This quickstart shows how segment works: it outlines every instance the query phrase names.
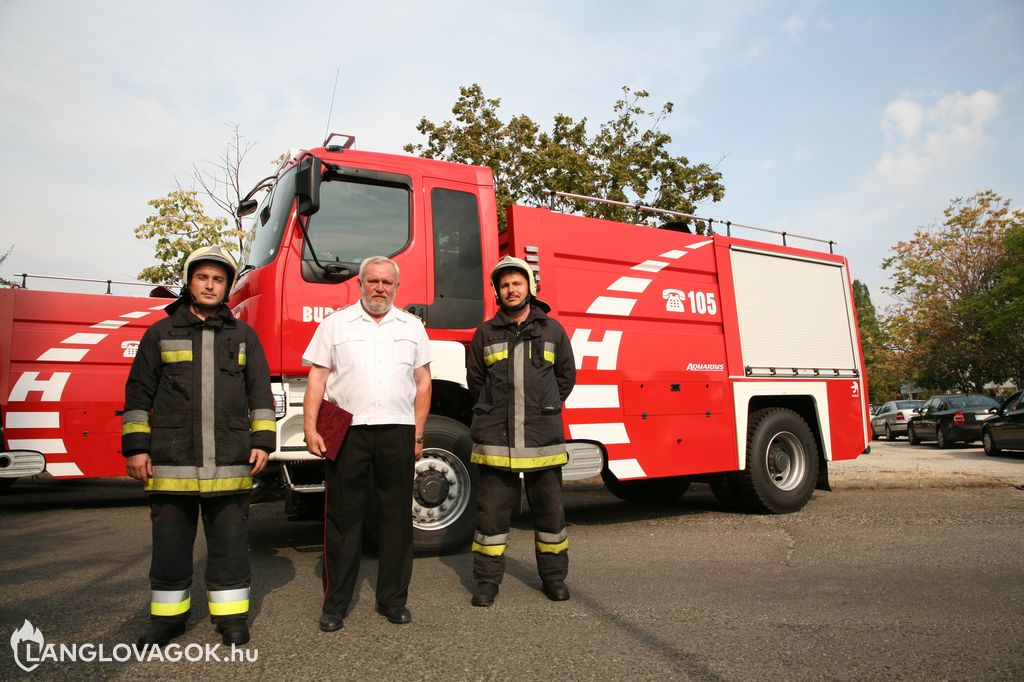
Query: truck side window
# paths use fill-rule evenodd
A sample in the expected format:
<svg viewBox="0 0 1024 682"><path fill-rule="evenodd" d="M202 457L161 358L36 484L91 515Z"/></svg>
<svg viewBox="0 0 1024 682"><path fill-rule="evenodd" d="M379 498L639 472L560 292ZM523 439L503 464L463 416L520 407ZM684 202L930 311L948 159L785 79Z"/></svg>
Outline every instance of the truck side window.
<svg viewBox="0 0 1024 682"><path fill-rule="evenodd" d="M483 273L479 213L477 197L471 193L435 187L431 192L431 211L433 230L434 283L435 299L428 307L426 318L427 326L433 328L474 328L483 321Z"/></svg>
<svg viewBox="0 0 1024 682"><path fill-rule="evenodd" d="M405 248L410 238L410 191L408 187L397 184L341 179L323 182L320 189L320 210L309 219L308 232L320 263L335 262L347 265L353 278L357 275L360 261L368 256L377 255L393 256ZM303 250L302 273L306 281L325 282L322 272L315 265L307 243Z"/></svg>

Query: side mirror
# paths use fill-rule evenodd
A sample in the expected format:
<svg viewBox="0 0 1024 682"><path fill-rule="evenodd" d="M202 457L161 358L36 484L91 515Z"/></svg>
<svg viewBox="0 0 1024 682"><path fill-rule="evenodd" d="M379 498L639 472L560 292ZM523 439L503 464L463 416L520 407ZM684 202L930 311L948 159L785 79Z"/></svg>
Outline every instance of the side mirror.
<svg viewBox="0 0 1024 682"><path fill-rule="evenodd" d="M296 188L297 210L298 214L307 217L316 213L320 206L320 185L322 180L321 161L316 156L308 155L298 164L296 175Z"/></svg>
<svg viewBox="0 0 1024 682"><path fill-rule="evenodd" d="M257 208L258 204L257 200L253 199L246 199L239 203L235 212L236 216L240 218L249 215Z"/></svg>

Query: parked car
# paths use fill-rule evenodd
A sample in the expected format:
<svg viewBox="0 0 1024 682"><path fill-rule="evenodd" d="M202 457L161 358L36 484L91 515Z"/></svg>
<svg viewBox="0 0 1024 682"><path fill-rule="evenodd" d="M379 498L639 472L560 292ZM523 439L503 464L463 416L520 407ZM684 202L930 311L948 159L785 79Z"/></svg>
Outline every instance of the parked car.
<svg viewBox="0 0 1024 682"><path fill-rule="evenodd" d="M918 409L925 403L921 400L898 400L884 403L875 414L871 421L872 425L872 434L874 438L883 437L887 440L893 440L900 435L907 435L907 424L911 417L918 413Z"/></svg>
<svg viewBox="0 0 1024 682"><path fill-rule="evenodd" d="M955 394L930 397L919 410L917 414L908 421L907 428L908 441L912 446L924 441L934 441L938 448L947 448L958 442L973 442L982 438L981 429L983 422L994 416L991 410L999 407L999 403L991 397L980 394Z"/></svg>
<svg viewBox="0 0 1024 682"><path fill-rule="evenodd" d="M1020 391L1006 399L1001 406L997 408L991 418L985 421L982 428L982 441L985 452L990 456L998 456L1004 450L1024 450L1024 391Z"/></svg>

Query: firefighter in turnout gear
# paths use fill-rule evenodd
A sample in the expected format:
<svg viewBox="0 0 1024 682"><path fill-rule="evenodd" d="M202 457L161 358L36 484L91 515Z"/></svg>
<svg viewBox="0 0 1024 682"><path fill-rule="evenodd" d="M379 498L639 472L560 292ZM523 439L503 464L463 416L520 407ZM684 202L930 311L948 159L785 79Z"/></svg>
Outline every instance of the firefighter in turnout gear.
<svg viewBox="0 0 1024 682"><path fill-rule="evenodd" d="M473 606L491 606L504 572L506 546L521 473L525 481L526 493L534 519L536 560L545 595L554 602L570 599L565 582L568 569L568 542L561 494L562 466L568 462L561 421L562 404L574 387L576 370L571 344L562 326L546 314L551 308L536 297L537 290L532 269L521 259L506 256L492 269L491 280L501 310L477 329L467 355L467 380L471 396L475 397L471 435L474 442L471 461L479 465L479 514L473 543L475 588L472 600Z"/></svg>
<svg viewBox="0 0 1024 682"><path fill-rule="evenodd" d="M238 272L232 256L221 245L197 249L185 262L181 297L166 307L167 317L153 324L142 337L126 384L122 444L128 475L143 482L150 496L152 526L151 621L138 643L162 645L183 633L189 616L193 564L192 553L198 519L202 516L208 550L205 574L210 616L225 644L243 644L249 640L248 624L250 573L247 538L248 505L253 476L263 469L276 442L276 422L267 361L255 331L234 317L224 302Z"/></svg>

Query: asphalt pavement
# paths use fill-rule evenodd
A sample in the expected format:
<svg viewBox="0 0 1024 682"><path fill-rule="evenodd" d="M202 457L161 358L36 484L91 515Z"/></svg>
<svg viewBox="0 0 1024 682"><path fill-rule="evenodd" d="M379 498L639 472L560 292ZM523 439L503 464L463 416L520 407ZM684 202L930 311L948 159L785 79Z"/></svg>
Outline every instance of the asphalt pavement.
<svg viewBox="0 0 1024 682"><path fill-rule="evenodd" d="M569 484L565 496L571 546L570 601L555 603L544 599L534 564L532 527L528 516L517 516L511 533L507 573L493 608L471 607L472 556L467 552L416 558L409 601L414 623L395 627L373 612L376 560L371 547L363 559L355 603L342 632L318 632L322 529L315 521L287 521L281 501L253 505L249 528L253 567L252 640L246 660L42 660L31 674L18 667L12 643L27 621L55 648L88 645L123 655L146 623L149 517L144 494L132 480L20 482L0 497L0 576L0 679L201 679L406 680L725 680L1024 679L1024 533L1024 455L987 458L978 446L943 450L899 442L874 442L870 455L830 465L833 493L816 493L804 510L780 517L734 513L722 507L705 486L696 485L676 504L637 505L620 502L593 480ZM199 533L189 629L179 640L179 656L216 646L218 639L207 618L202 572L207 549Z"/></svg>

